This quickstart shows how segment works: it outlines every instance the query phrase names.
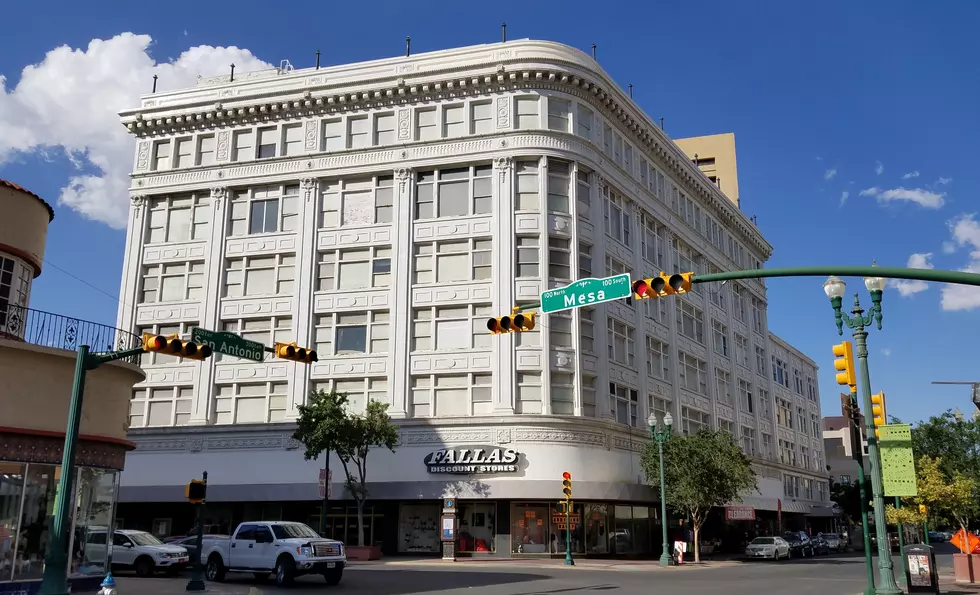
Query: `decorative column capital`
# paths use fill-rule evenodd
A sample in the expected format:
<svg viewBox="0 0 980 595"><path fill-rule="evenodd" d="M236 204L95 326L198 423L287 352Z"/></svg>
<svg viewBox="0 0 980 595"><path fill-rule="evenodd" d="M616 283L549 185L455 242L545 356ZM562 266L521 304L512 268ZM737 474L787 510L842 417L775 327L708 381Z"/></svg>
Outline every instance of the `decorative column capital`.
<svg viewBox="0 0 980 595"><path fill-rule="evenodd" d="M394 170L394 174L395 178L398 182L399 186L399 192L404 192L406 188L406 185L412 176L413 170L409 168L398 168Z"/></svg>
<svg viewBox="0 0 980 595"><path fill-rule="evenodd" d="M133 211L136 216L139 216L142 208L145 204L147 200L146 195L140 194L130 196Z"/></svg>
<svg viewBox="0 0 980 595"><path fill-rule="evenodd" d="M509 170L513 168L514 163L514 159L510 157L501 157L499 158L495 158L493 162L493 167L502 173L506 173Z"/></svg>
<svg viewBox="0 0 980 595"><path fill-rule="evenodd" d="M212 187L210 190L210 197L215 210L219 210L227 197L228 199L228 191L226 187Z"/></svg>
<svg viewBox="0 0 980 595"><path fill-rule="evenodd" d="M317 187L318 181L316 178L304 178L300 180L300 185L305 195L306 200L309 201L312 197Z"/></svg>

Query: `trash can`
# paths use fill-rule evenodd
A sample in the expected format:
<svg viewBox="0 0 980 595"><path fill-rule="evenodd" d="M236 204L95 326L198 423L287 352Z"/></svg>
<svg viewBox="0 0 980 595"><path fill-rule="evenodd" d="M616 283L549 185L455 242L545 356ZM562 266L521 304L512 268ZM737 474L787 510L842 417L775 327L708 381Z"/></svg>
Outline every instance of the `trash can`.
<svg viewBox="0 0 980 595"><path fill-rule="evenodd" d="M928 593L939 594L939 579L934 550L931 546L923 544L909 544L904 547L903 562L907 579L907 593Z"/></svg>

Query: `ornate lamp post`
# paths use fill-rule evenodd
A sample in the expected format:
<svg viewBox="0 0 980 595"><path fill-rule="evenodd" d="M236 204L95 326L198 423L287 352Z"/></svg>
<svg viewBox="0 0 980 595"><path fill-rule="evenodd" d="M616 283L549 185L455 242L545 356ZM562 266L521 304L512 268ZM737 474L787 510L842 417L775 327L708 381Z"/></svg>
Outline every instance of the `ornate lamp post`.
<svg viewBox="0 0 980 595"><path fill-rule="evenodd" d="M663 443L671 436L672 417L669 412L664 415L663 425L660 425L655 414L651 413L647 420L651 431L651 436L658 443L659 459L661 514L662 536L662 554L659 561L660 566L669 566L671 559L668 542L665 491L665 480L663 450Z"/></svg>
<svg viewBox="0 0 980 595"><path fill-rule="evenodd" d="M874 322L880 331L882 316L881 302L886 279L874 276L865 278L864 283L871 296L872 306L866 315L860 304L858 294L854 294L854 306L850 316L842 311L842 298L846 291L846 284L838 277L831 275L824 284L824 291L830 299L834 312L839 335L843 335L844 324L851 330L859 362L860 376L860 387L863 397L865 411L870 412L872 408L871 399L871 386L868 363L867 334L866 327ZM896 583L893 572L893 565L887 531L879 450L871 416L866 416L867 437L878 553L878 562L880 582L875 591L876 595L901 595L902 591Z"/></svg>

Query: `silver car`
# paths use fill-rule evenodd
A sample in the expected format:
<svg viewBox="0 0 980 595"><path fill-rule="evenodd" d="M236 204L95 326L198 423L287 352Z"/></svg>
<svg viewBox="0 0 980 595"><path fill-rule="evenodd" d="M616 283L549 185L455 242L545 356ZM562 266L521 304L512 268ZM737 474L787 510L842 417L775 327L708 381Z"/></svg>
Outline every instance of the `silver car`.
<svg viewBox="0 0 980 595"><path fill-rule="evenodd" d="M831 533L826 534L819 534L818 536L823 538L827 542L829 550L832 552L839 552L843 550L843 544L841 539L839 535Z"/></svg>
<svg viewBox="0 0 980 595"><path fill-rule="evenodd" d="M788 542L781 537L757 537L747 545L745 552L746 558L759 558L775 560L786 559L790 558L790 546Z"/></svg>

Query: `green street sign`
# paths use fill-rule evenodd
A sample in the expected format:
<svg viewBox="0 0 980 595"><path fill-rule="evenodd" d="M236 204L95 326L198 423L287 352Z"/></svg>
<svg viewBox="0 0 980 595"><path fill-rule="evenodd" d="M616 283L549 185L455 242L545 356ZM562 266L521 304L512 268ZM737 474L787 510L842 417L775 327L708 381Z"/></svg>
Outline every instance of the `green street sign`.
<svg viewBox="0 0 980 595"><path fill-rule="evenodd" d="M631 292L631 285L630 274L622 274L600 279L588 278L577 281L567 286L546 291L541 294L541 308L544 313L548 313L622 299L629 297Z"/></svg>
<svg viewBox="0 0 980 595"><path fill-rule="evenodd" d="M263 362L265 358L265 345L257 342L244 339L233 333L214 331L197 327L193 327L190 340L195 343L209 345L215 352L233 356L257 362Z"/></svg>

